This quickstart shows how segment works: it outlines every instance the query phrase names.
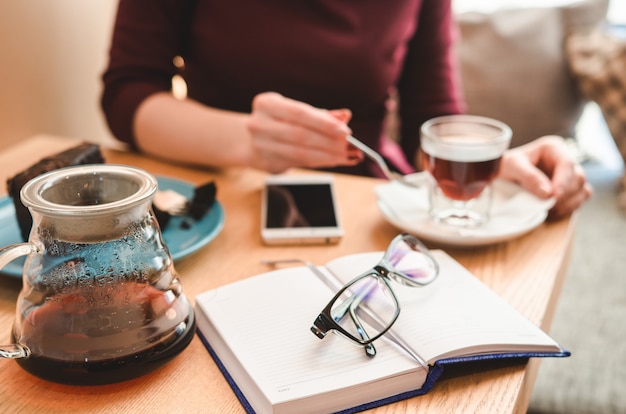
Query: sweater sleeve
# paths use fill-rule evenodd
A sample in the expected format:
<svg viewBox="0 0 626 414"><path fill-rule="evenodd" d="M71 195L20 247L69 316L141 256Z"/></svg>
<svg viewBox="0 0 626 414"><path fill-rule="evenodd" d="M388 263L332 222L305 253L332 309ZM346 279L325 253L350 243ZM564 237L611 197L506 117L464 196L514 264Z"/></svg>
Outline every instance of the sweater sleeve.
<svg viewBox="0 0 626 414"><path fill-rule="evenodd" d="M422 6L417 15L418 22L414 37L410 41L403 69L398 84L398 107L401 147L408 160L414 160L419 143L419 128L427 120L436 116L459 113L465 111L455 48L455 42L458 36L457 28L454 22L450 1L432 0L424 0Z"/></svg>
<svg viewBox="0 0 626 414"><path fill-rule="evenodd" d="M143 100L154 93L171 90L172 76L178 72L173 60L177 56L184 56L187 21L191 7L191 0L120 0L117 12L109 54L109 63L102 76L103 84L103 92L101 98L101 106L110 129L116 138L135 147L133 124L135 112Z"/></svg>

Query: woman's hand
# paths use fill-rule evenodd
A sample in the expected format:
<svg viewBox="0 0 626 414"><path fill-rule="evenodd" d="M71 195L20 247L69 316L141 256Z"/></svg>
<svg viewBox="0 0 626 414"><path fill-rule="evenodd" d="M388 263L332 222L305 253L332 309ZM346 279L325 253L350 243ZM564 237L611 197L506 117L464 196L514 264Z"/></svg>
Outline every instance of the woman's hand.
<svg viewBox="0 0 626 414"><path fill-rule="evenodd" d="M499 177L515 182L537 196L544 198L552 196L556 197L556 203L549 213L550 218L561 218L571 213L585 202L592 194L592 187L587 181L583 169L568 153L564 140L557 136L544 136L525 145L507 151L503 157Z"/></svg>
<svg viewBox="0 0 626 414"><path fill-rule="evenodd" d="M253 100L252 111L247 123L247 128L252 138L252 147L250 165L273 173L280 173L292 167L304 167L315 168L357 164L363 159L361 152L347 143L346 137L352 133L347 124L352 114L346 109L328 110L317 108L305 103L290 99L272 91L257 95Z"/></svg>

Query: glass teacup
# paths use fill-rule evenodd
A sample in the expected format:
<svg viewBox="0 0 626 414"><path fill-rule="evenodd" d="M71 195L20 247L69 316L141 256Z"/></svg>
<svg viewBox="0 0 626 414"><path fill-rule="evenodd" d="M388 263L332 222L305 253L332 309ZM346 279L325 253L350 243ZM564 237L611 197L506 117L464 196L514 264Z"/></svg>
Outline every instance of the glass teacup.
<svg viewBox="0 0 626 414"><path fill-rule="evenodd" d="M459 227L477 227L489 221L492 196L491 183L498 174L502 156L509 146L512 134L511 130L506 124L490 118L470 115L453 115L431 119L421 126L421 153L424 170L429 173L429 213L435 221Z"/></svg>

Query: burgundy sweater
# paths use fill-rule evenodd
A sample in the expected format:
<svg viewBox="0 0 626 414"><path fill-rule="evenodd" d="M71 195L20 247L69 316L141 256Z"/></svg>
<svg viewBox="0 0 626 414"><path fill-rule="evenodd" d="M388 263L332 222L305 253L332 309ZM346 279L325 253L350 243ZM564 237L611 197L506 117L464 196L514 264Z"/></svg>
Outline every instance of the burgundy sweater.
<svg viewBox="0 0 626 414"><path fill-rule="evenodd" d="M405 158L412 161L419 144L419 126L433 116L461 112L463 108L453 44L456 34L449 0L307 0L120 0L110 53L110 62L103 76L104 86L102 106L111 130L117 138L133 145L133 118L138 105L150 94L171 90L171 77L178 72L186 80L189 97L210 106L233 111L250 112L253 97L260 92L274 91L321 108L348 108L354 113L350 125L355 136L388 156L397 167L403 165L402 154L390 151L385 126L390 94L397 91L400 126L399 141ZM366 164L338 170L360 174L371 174L371 170ZM172 62L177 55L184 59L184 68L177 68Z"/></svg>

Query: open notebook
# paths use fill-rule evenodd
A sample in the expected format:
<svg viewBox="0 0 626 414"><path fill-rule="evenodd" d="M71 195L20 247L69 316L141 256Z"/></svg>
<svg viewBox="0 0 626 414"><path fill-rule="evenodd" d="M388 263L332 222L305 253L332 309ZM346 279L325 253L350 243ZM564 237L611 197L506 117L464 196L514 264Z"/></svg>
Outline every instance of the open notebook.
<svg viewBox="0 0 626 414"><path fill-rule="evenodd" d="M337 335L329 335L321 341L309 330L315 318L340 286L377 263L383 253L364 253L340 257L319 268L328 279L324 281L305 266L285 268L265 273L200 294L196 298L199 335L248 412L269 413L318 413L365 409L429 392L446 365L477 359L542 357L547 356L569 356L568 352L444 252L435 250L433 254L440 266L440 276L429 285L417 288L392 284L401 305L401 313L393 328L393 335L403 341L422 361L410 356L397 342L385 336L375 342L377 354L374 358L367 357L362 348Z"/></svg>

